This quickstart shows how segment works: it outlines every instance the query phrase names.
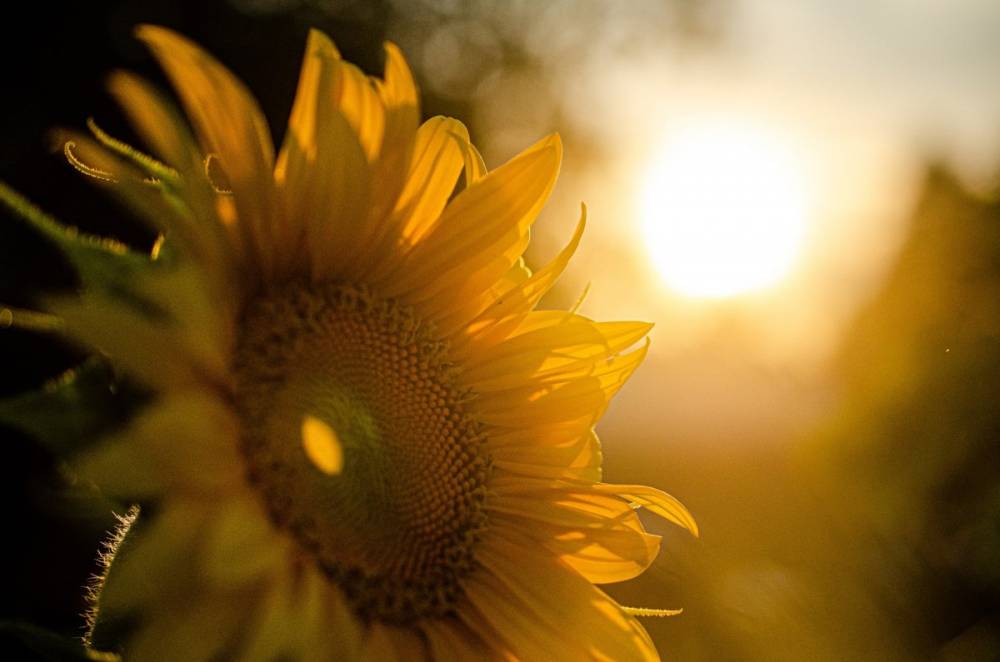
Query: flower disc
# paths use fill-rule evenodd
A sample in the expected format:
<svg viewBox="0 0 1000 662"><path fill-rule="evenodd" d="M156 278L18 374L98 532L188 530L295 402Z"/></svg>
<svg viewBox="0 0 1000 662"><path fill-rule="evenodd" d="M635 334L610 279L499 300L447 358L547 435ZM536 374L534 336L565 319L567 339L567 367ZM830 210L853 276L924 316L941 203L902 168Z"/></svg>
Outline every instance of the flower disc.
<svg viewBox="0 0 1000 662"><path fill-rule="evenodd" d="M456 390L449 365L444 361L444 346L409 310L392 301L376 299L363 289L330 284L315 287L292 285L270 291L252 300L245 310L235 362L237 409L243 422L242 447L251 481L263 494L273 521L290 532L343 591L362 617L406 623L421 616L446 613L453 607L458 580L472 569L472 550L486 516L483 511L487 466L479 425L463 409L461 402L469 396ZM303 437L303 420L325 423L343 455L344 471L332 474L313 460Z"/></svg>

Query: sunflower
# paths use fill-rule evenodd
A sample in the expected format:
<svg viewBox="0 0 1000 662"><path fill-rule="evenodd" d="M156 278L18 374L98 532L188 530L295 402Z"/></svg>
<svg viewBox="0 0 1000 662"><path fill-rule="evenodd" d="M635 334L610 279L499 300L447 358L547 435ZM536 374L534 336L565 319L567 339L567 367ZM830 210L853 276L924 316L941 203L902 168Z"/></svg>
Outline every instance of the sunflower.
<svg viewBox="0 0 1000 662"><path fill-rule="evenodd" d="M585 212L567 248L533 274L522 261L531 226L554 184L562 155L559 136L548 136L489 173L462 123L442 116L420 123L417 94L408 66L395 46L387 45L384 78L372 79L344 60L320 31L310 34L286 137L276 156L261 112L241 82L197 45L164 28L143 26L138 31L174 84L191 125L147 83L124 72L112 76L109 87L157 160L91 127L94 136L70 135L65 154L83 171L102 180L164 237L147 257L106 241L90 246L120 260L116 267L94 270L81 295L51 304L68 337L105 355L130 378L156 395L132 422L74 460L75 470L114 497L146 505L135 523L130 516L106 555L110 567L94 594L96 646L107 623L128 624L120 649L128 660L183 660L654 659L657 651L636 617L594 585L635 578L654 561L660 538L645 531L636 513L640 506L696 533L695 521L675 499L653 487L601 483L601 450L593 425L647 352L649 323L593 321L572 311L534 310L565 267L582 237Z"/></svg>

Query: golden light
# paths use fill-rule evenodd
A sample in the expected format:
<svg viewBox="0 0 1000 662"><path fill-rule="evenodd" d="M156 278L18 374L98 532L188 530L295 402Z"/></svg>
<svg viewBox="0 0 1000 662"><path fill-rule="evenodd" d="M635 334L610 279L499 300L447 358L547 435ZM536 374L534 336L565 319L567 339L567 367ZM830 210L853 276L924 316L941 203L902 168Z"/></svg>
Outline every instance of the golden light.
<svg viewBox="0 0 1000 662"><path fill-rule="evenodd" d="M670 136L649 169L642 194L641 210L644 235L654 263L669 288L687 297L720 298L761 289L776 283L791 270L802 244L807 217L807 190L800 166L777 138L748 127L719 123L689 127Z"/></svg>
<svg viewBox="0 0 1000 662"><path fill-rule="evenodd" d="M328 475L336 475L340 473L343 467L343 448L335 430L324 421L311 415L306 415L303 420L301 430L303 448L307 457L317 469Z"/></svg>

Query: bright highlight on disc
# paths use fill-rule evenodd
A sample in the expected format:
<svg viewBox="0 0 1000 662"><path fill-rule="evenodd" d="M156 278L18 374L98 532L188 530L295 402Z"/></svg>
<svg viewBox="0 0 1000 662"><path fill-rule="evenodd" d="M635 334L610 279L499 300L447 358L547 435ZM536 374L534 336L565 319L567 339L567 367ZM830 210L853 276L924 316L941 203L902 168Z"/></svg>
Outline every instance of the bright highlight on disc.
<svg viewBox="0 0 1000 662"><path fill-rule="evenodd" d="M670 288L689 297L722 298L771 286L789 272L802 244L807 213L807 191L800 167L776 139L747 128L719 124L701 126L681 131L667 141L648 172L642 194L641 209L644 235L657 269Z"/></svg>
<svg viewBox="0 0 1000 662"><path fill-rule="evenodd" d="M302 442L305 453L314 466L325 474L330 475L335 475L341 472L343 465L343 451L340 441L332 427L320 419L307 414L302 421Z"/></svg>

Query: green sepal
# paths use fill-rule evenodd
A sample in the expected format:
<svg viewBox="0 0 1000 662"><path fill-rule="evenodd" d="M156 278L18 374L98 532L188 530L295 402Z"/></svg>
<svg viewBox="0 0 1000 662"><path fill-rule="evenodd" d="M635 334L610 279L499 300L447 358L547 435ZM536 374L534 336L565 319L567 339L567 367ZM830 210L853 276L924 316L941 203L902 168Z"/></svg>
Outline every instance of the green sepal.
<svg viewBox="0 0 1000 662"><path fill-rule="evenodd" d="M37 439L58 458L71 456L127 420L129 416L148 396L136 387L117 378L108 364L97 357L91 357L79 366L49 382L39 389L0 400L0 423L19 430Z"/></svg>
<svg viewBox="0 0 1000 662"><path fill-rule="evenodd" d="M86 646L81 639L65 636L32 624L15 621L0 621L0 648L3 652L4 659L15 660L36 660L44 662L120 662L120 657L116 654L98 651Z"/></svg>
<svg viewBox="0 0 1000 662"><path fill-rule="evenodd" d="M102 289L128 298L138 274L148 269L152 262L151 257L132 250L120 242L79 232L76 228L64 225L44 212L25 198L0 181L0 202L57 246L75 269L85 289Z"/></svg>
<svg viewBox="0 0 1000 662"><path fill-rule="evenodd" d="M132 505L124 516L117 516L118 523L103 544L99 557L101 569L93 578L87 592L86 629L84 640L88 646L109 650L121 651L125 642L134 633L138 623L136 612L114 613L102 608L101 600L104 588L109 581L113 582L120 567L119 561L130 554L137 538L136 531L146 523L140 521L140 506Z"/></svg>
<svg viewBox="0 0 1000 662"><path fill-rule="evenodd" d="M98 126L93 118L87 118L87 125L90 131L99 142L109 149L137 166L151 177L150 183L166 182L175 188L179 178L177 171L154 158L138 150L124 142L113 137Z"/></svg>

